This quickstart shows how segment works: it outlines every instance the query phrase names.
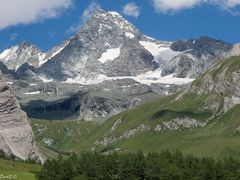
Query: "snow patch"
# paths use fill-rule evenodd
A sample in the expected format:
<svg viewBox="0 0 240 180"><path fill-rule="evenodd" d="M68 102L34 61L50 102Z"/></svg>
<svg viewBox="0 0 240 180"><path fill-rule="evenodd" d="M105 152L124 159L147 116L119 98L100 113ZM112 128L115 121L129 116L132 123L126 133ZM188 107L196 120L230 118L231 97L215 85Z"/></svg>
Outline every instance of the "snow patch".
<svg viewBox="0 0 240 180"><path fill-rule="evenodd" d="M40 91L36 91L34 92L29 92L23 93L26 95L33 95L40 94Z"/></svg>
<svg viewBox="0 0 240 180"><path fill-rule="evenodd" d="M133 77L133 79L141 83L141 84L145 84L150 85L154 83L168 84L173 84L180 85L189 83L193 81L194 81L194 79L188 78L178 78L174 77L174 74L172 74L167 76L161 77L161 69L159 68L154 71L150 71L144 74L139 75L135 77Z"/></svg>
<svg viewBox="0 0 240 180"><path fill-rule="evenodd" d="M11 58L16 52L18 48L18 46L13 46L12 48L8 49L7 49L0 54L0 59L4 60L4 62L6 62L11 59Z"/></svg>
<svg viewBox="0 0 240 180"><path fill-rule="evenodd" d="M104 63L109 60L111 61L117 58L117 56L118 58L120 54L120 50L121 46L118 48L107 49L98 60L99 61L102 63Z"/></svg>
<svg viewBox="0 0 240 180"><path fill-rule="evenodd" d="M100 26L98 30L99 35L100 34L102 30L103 25L101 23Z"/></svg>
<svg viewBox="0 0 240 180"><path fill-rule="evenodd" d="M52 82L53 80L52 79L48 79L44 77L40 76L37 76L45 83Z"/></svg>
<svg viewBox="0 0 240 180"><path fill-rule="evenodd" d="M131 33L127 32L126 31L125 36L130 38L131 39L135 37L135 35Z"/></svg>
<svg viewBox="0 0 240 180"><path fill-rule="evenodd" d="M107 12L112 15L114 17L122 17L118 12L112 11Z"/></svg>
<svg viewBox="0 0 240 180"><path fill-rule="evenodd" d="M145 35L144 34L145 37L151 40L157 40L149 36Z"/></svg>
<svg viewBox="0 0 240 180"><path fill-rule="evenodd" d="M154 56L154 61L158 62L158 60L167 61L171 60L174 57L180 54L181 54L181 52L175 51L172 50L169 45L163 44L159 44L154 42L146 41L139 41L140 44L148 51Z"/></svg>
<svg viewBox="0 0 240 180"><path fill-rule="evenodd" d="M189 83L193 81L194 81L194 79L188 78L177 78L172 74L167 76L161 77L161 69L158 69L154 71L150 71L140 75L136 76L124 76L112 77L108 77L105 75L101 74L94 78L91 78L87 79L80 76L77 77L73 79L72 78L68 78L64 83L72 83L85 85L89 85L98 84L104 81L108 81L124 79L132 79L142 84L145 84L150 85L154 83L168 84L166 85L173 84L180 85Z"/></svg>
<svg viewBox="0 0 240 180"><path fill-rule="evenodd" d="M102 90L110 92L111 90L106 88Z"/></svg>
<svg viewBox="0 0 240 180"><path fill-rule="evenodd" d="M112 47L111 46L108 42L105 42L104 45L108 47Z"/></svg>

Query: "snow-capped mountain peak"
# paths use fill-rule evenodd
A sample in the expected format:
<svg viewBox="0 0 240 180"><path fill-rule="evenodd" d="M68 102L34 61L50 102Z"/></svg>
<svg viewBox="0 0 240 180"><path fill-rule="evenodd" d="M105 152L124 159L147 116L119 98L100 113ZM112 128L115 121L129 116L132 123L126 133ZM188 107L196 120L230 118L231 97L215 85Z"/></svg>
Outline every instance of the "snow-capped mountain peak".
<svg viewBox="0 0 240 180"><path fill-rule="evenodd" d="M141 79L149 79L153 82L165 76L180 78L187 78L191 77L191 80L206 69L210 65L214 64L220 55L223 57L228 54L232 46L223 42L204 37L194 40L185 40L173 42L164 41L160 41L145 35L138 30L134 25L129 22L120 14L112 11L108 12L101 9L96 9L92 16L83 26L75 36L59 45L44 53L35 46L31 45L30 43L24 42L7 50L0 54L0 58L7 67L12 70L17 70L22 64L27 63L37 69L38 76L55 81L66 82L75 82L84 79L84 82L101 77L100 79L111 79L114 77L124 78L122 77L141 77ZM154 77L148 76L150 72L154 72Z"/></svg>
<svg viewBox="0 0 240 180"><path fill-rule="evenodd" d="M136 27L123 18L124 17L117 12L111 11L108 12L101 9L96 9L94 13L91 18L87 21L83 28L80 30L79 35L80 36L85 29L91 29L91 26L96 31L98 35L105 35L103 34L107 31L119 31L118 33L119 35L119 32L124 35L125 34L126 36L131 38L135 36L139 32Z"/></svg>
<svg viewBox="0 0 240 180"><path fill-rule="evenodd" d="M0 60L11 70L17 70L19 67L25 63L27 63L35 67L38 67L40 61L43 60L46 54L42 52L39 48L29 43L29 42L24 41L19 44L20 45L13 46L10 48L4 51L0 54Z"/></svg>

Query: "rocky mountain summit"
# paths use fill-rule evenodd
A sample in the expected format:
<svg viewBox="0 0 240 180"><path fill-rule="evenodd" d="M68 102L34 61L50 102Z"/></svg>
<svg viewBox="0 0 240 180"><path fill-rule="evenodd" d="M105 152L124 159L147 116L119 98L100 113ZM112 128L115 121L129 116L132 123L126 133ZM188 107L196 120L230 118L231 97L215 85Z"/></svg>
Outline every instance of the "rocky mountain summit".
<svg viewBox="0 0 240 180"><path fill-rule="evenodd" d="M43 162L43 156L41 155L35 142L33 133L30 124L29 120L26 115L26 113L22 111L14 94L12 90L2 79L2 75L1 73L0 88L0 147L6 154L10 155L12 154L17 157L21 159L26 160L31 159L39 162Z"/></svg>

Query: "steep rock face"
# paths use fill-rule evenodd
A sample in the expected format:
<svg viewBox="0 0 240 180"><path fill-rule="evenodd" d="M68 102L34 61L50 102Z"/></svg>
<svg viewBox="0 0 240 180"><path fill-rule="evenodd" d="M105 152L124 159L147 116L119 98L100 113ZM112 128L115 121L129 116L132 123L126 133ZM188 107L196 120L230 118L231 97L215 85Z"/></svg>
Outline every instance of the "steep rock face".
<svg viewBox="0 0 240 180"><path fill-rule="evenodd" d="M186 92L182 94L190 94L207 95L208 97L203 106L204 109L212 111L218 113L226 112L230 109L237 104L240 104L240 83L239 85L240 79L240 56L233 56L222 61L217 64L200 77L195 81L193 83Z"/></svg>
<svg viewBox="0 0 240 180"><path fill-rule="evenodd" d="M39 152L37 147L35 143L33 133L28 119L25 113L21 109L17 101L13 92L9 86L5 82L1 80L0 83L0 147L4 152L8 154L12 154L24 160L30 159L38 161L43 163L43 156Z"/></svg>
<svg viewBox="0 0 240 180"><path fill-rule="evenodd" d="M183 52L182 54L172 59L167 66L163 69L162 74L163 76L174 73L174 76L182 78L187 77L196 78L210 67L220 60L225 58L228 57L233 47L232 45L224 42L223 41L214 39L205 36L203 37L198 38L200 39L192 40L183 40L177 41L172 43L171 47L174 51L178 51Z"/></svg>
<svg viewBox="0 0 240 180"><path fill-rule="evenodd" d="M167 67L163 69L162 74L162 75L166 75L173 74L177 77L182 78L190 77L194 72L198 74L202 73L200 71L199 73L197 68L195 69L197 62L196 62L191 58L187 55L183 54L183 55L178 56L173 59L172 60L168 65Z"/></svg>

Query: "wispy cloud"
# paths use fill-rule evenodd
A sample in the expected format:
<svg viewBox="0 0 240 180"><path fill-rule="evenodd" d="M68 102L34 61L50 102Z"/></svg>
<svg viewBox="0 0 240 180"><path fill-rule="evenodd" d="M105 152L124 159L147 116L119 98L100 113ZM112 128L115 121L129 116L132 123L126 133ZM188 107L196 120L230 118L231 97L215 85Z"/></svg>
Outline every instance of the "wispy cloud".
<svg viewBox="0 0 240 180"><path fill-rule="evenodd" d="M123 7L123 14L127 15L128 16L136 17L137 18L140 14L140 9L135 3L131 2L127 4Z"/></svg>
<svg viewBox="0 0 240 180"><path fill-rule="evenodd" d="M84 11L81 18L82 18L82 21L85 22L91 17L96 9L101 7L100 4L96 3L97 2L92 2Z"/></svg>
<svg viewBox="0 0 240 180"><path fill-rule="evenodd" d="M17 25L22 24L28 24L33 23L44 20L44 19L53 18L57 17L60 14L65 10L71 7L73 3L73 0L4 0L0 1L0 30L4 29L8 27Z"/></svg>
<svg viewBox="0 0 240 180"><path fill-rule="evenodd" d="M80 21L76 23L71 26L67 31L69 33L75 33L79 31L83 23L85 23L93 14L96 9L101 7L100 4L96 3L98 2L93 2L82 12L84 13L80 16L79 20Z"/></svg>
<svg viewBox="0 0 240 180"><path fill-rule="evenodd" d="M156 12L161 13L172 13L186 9L195 8L193 7L204 5L202 4L214 5L222 9L226 10L230 12L234 12L231 10L236 7L240 5L240 0L152 0L153 6Z"/></svg>
<svg viewBox="0 0 240 180"><path fill-rule="evenodd" d="M18 36L18 33L12 33L10 36L10 41L12 42L16 40Z"/></svg>

